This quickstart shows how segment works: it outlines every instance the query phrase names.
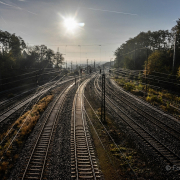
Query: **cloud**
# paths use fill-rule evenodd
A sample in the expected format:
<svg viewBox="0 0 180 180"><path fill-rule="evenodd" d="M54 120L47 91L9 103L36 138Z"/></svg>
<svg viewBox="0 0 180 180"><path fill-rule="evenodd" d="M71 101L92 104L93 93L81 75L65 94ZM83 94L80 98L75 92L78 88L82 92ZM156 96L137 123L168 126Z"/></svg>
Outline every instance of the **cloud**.
<svg viewBox="0 0 180 180"><path fill-rule="evenodd" d="M3 2L1 0L0 3L1 4L12 7L19 9L22 9L20 7L11 5Z"/></svg>
<svg viewBox="0 0 180 180"><path fill-rule="evenodd" d="M1 4L12 7L13 8L14 8L25 11L34 15L38 15L36 13L29 11L25 9L21 8L17 6L15 6L5 3L1 1L0 0L0 4ZM24 0L18 0L21 1L26 1Z"/></svg>
<svg viewBox="0 0 180 180"><path fill-rule="evenodd" d="M88 9L96 11L100 11L107 12L120 14L129 15L137 16L139 14L126 13L125 12L113 11L100 9L88 8L85 9ZM79 7L81 8L85 8L86 7Z"/></svg>
<svg viewBox="0 0 180 180"><path fill-rule="evenodd" d="M39 15L35 13L24 9L23 10L28 12L34 15Z"/></svg>

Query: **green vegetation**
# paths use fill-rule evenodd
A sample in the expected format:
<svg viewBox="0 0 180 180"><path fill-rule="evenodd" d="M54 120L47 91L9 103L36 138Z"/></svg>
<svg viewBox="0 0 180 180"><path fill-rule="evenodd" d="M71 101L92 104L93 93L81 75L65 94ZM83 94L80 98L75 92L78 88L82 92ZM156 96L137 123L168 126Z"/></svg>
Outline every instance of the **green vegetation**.
<svg viewBox="0 0 180 180"><path fill-rule="evenodd" d="M3 155L3 159L0 164L0 179L5 179L17 158L18 158L18 154L16 154L22 147L26 139L31 132L35 126L40 116L40 115L45 109L54 96L52 95L48 95L42 99L36 104L32 107L33 108L25 113L20 117L11 125L9 129L11 129L12 126L14 128L9 132L9 130L6 132L0 135L0 140L1 142L8 132L10 133L9 134L1 145L0 148L0 159ZM9 146L11 141L14 136L16 135L18 130L21 126L23 126L22 127L13 145L13 149L11 144L10 148ZM9 147L8 151L6 153L6 149Z"/></svg>
<svg viewBox="0 0 180 180"><path fill-rule="evenodd" d="M25 69L32 68L38 68L40 69L54 66L58 67L62 64L64 59L61 53L57 52L56 54L53 50L47 48L47 46L43 45L38 46L38 45L30 47L31 46L26 46L25 42L24 41L21 37L17 36L14 34L10 34L9 32L0 30L0 44L1 48L0 53L0 80L7 77L11 77L15 75L17 75L23 70L24 73ZM17 70L21 70L20 72Z"/></svg>
<svg viewBox="0 0 180 180"><path fill-rule="evenodd" d="M134 90L135 90L135 85L131 82L127 82L126 84L125 82L124 89L131 92Z"/></svg>
<svg viewBox="0 0 180 180"><path fill-rule="evenodd" d="M154 72L152 71L167 73L167 74L171 72L172 66L172 52L170 51L162 51L158 50L154 52L148 57L148 64L146 61L147 65L147 74L151 74Z"/></svg>
<svg viewBox="0 0 180 180"><path fill-rule="evenodd" d="M139 84L134 83L136 82L130 81L128 79L120 78L119 79L115 78L114 80L127 91L128 91L141 98L142 98L153 105L160 107L161 109L174 115L178 118L180 118L180 111L178 111L180 103L180 97L179 97L174 94L172 94L165 90L159 91L155 89L147 87L147 97L145 97L145 85L142 85L140 81Z"/></svg>
<svg viewBox="0 0 180 180"><path fill-rule="evenodd" d="M180 19L176 21L178 23L170 30L172 31L165 30L142 32L141 32L136 36L133 38L131 38L124 43L119 47L116 50L114 54L116 56L115 61L115 66L113 67L119 67L134 70L141 70L146 69L146 64L147 66L148 74L150 74L154 71L159 72L170 74L177 74L178 77L180 77L180 70L178 69L180 65L180 61L177 60L180 59ZM174 48L174 44L176 44L176 58L174 66L174 70L172 72L172 67ZM175 40L175 34L176 36L176 43ZM148 58L148 63L146 62L147 60Z"/></svg>

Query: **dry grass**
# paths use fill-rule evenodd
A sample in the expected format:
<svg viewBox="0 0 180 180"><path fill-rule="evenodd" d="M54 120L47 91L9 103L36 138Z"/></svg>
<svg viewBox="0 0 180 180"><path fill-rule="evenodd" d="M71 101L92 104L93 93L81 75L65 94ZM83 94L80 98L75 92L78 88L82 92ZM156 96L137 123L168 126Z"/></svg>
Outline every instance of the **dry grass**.
<svg viewBox="0 0 180 180"><path fill-rule="evenodd" d="M28 135L30 134L37 122L40 117L40 115L46 108L53 97L53 95L48 95L42 99L36 104L32 107L33 108L25 113L14 122L10 127L10 128L13 127L12 131L9 134L2 145L0 147L1 152L0 153L0 158L9 146L12 139L17 133L19 128L22 126L21 130L20 130L18 135L18 139L16 139L15 143L18 149L21 148ZM13 150L12 152L12 147L10 147L8 151L4 154L4 158L1 164L0 165L0 178L3 179L4 177L8 172L8 170L10 170L13 164L13 160L14 161L18 158L18 154L14 154ZM8 132L9 130L7 132L2 134L0 138L2 140ZM11 159L11 161L8 160Z"/></svg>

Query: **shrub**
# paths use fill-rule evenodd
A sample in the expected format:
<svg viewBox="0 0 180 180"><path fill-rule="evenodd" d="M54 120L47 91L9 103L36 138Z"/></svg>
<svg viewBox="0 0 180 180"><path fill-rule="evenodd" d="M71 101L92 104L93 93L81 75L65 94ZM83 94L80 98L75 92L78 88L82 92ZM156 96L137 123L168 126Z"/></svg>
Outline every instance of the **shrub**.
<svg viewBox="0 0 180 180"><path fill-rule="evenodd" d="M136 87L138 91L139 90L143 90L144 88L145 87L141 84L140 84Z"/></svg>
<svg viewBox="0 0 180 180"><path fill-rule="evenodd" d="M146 101L151 102L149 103L154 103L154 102L162 104L160 103L163 103L162 97L157 97L159 96L151 95L153 96L148 96L146 97Z"/></svg>
<svg viewBox="0 0 180 180"><path fill-rule="evenodd" d="M126 85L124 86L125 90L132 92L130 91L135 90L135 85L129 82L124 84Z"/></svg>

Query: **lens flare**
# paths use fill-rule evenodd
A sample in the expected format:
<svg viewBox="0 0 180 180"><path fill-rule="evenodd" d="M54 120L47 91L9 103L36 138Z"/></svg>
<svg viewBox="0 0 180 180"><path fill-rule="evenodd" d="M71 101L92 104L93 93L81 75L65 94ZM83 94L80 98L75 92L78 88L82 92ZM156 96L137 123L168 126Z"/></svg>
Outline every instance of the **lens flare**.
<svg viewBox="0 0 180 180"><path fill-rule="evenodd" d="M64 24L67 29L67 30L72 31L73 31L78 27L78 23L72 18L68 18L64 20Z"/></svg>

